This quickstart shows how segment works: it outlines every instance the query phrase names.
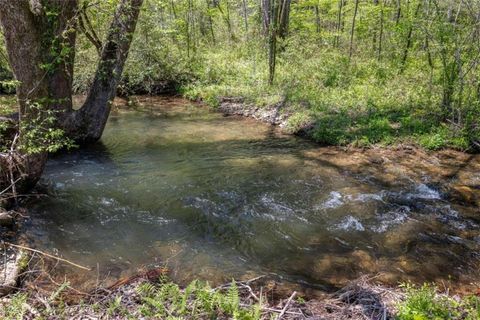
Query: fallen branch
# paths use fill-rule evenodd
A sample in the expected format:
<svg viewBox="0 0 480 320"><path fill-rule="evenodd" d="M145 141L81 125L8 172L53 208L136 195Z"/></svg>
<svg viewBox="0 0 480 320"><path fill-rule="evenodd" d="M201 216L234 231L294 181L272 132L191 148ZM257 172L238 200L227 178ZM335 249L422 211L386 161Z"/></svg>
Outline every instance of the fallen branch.
<svg viewBox="0 0 480 320"><path fill-rule="evenodd" d="M39 250L19 245L16 245L8 242L2 241L3 244L9 246L37 253L50 258L55 259L58 261L64 262L71 265L84 270L91 271L92 269L75 263L65 259L46 253Z"/></svg>
<svg viewBox="0 0 480 320"><path fill-rule="evenodd" d="M280 320L284 314L285 314L287 310L289 305L294 297L295 297L297 293L295 290L287 301L284 307L279 315L278 314L277 320Z"/></svg>
<svg viewBox="0 0 480 320"><path fill-rule="evenodd" d="M0 195L2 195L8 191L8 190L13 188L16 183L21 180L21 176L20 178L18 178L9 186L5 189L1 191L0 190Z"/></svg>
<svg viewBox="0 0 480 320"><path fill-rule="evenodd" d="M261 307L261 310L266 312L281 313L283 310L266 307ZM299 312L289 311L285 311L284 314L295 315L302 315L303 317L303 314ZM242 303L239 305L242 307L251 307L251 305Z"/></svg>

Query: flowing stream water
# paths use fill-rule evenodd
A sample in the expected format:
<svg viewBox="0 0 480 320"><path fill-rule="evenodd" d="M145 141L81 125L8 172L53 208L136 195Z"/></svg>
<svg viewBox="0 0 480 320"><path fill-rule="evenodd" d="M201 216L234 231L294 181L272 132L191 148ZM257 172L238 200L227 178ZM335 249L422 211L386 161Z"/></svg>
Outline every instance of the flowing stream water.
<svg viewBox="0 0 480 320"><path fill-rule="evenodd" d="M82 286L94 285L99 279L113 279L156 266L168 266L170 277L179 282L200 278L216 283L267 274L285 282L318 289L333 289L364 273L377 274L387 283L409 280L418 282L450 280L458 284L477 282L480 253L480 215L477 207L449 203L441 192L424 177L422 182L396 177L397 183L386 185L370 171L353 173L340 164L315 156L319 146L303 139L282 134L276 128L248 119L226 117L178 98L152 98L144 111L113 112L100 144L50 158L39 191L47 194L28 204L31 217L26 225L27 233L37 249L60 253L64 257L95 269L91 273L65 267L64 272L81 280Z"/></svg>

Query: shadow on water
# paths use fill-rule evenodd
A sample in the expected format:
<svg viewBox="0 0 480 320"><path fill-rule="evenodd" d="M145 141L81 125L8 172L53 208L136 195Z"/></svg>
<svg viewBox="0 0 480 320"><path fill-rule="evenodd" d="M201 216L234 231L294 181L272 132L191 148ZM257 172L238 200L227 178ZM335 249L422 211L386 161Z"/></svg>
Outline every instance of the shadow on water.
<svg viewBox="0 0 480 320"><path fill-rule="evenodd" d="M330 156L318 155L318 146L298 138L283 135L275 128L244 119L230 118L176 102L174 106L168 104L156 107L156 115L135 112L116 114L110 120L101 144L51 158L42 183L50 188L49 197L29 203L32 216L27 228L35 245L46 250L56 249L67 258L92 266L98 265L102 277L127 275L145 266L169 264L172 278L180 282L200 278L216 283L228 281L233 277L253 277L259 274L269 274L285 281L330 291L364 273L382 273L382 280L388 283L407 280L420 281L439 281L451 279L462 284L478 279L474 266L480 246L479 221L463 215L473 208L451 204L433 186L399 175L394 180L382 179L386 174L375 165L353 161L351 165L340 162L341 153ZM93 284L83 278L83 286Z"/></svg>

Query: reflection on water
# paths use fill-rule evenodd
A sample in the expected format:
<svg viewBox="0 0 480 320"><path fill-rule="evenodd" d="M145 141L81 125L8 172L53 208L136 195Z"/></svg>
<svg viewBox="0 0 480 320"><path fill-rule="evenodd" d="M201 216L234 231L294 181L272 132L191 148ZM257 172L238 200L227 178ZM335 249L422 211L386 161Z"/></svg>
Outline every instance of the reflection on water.
<svg viewBox="0 0 480 320"><path fill-rule="evenodd" d="M410 279L416 281L451 279L459 283L468 283L475 280L480 247L480 217L471 212L478 209L449 203L438 189L429 184L402 178L388 188L369 172L353 174L340 164L315 156L318 146L298 138L282 135L271 127L249 120L225 117L179 99L156 99L151 101L151 112L123 112L112 115L100 144L49 160L43 183L49 188L48 197L30 203L32 217L27 228L36 247L46 250L57 250L68 259L98 268L102 278L128 275L141 268L167 264L174 279L181 282L200 277L218 283L237 277L252 277L258 274L273 274L286 281L326 289L340 285L362 273L382 273L381 279L389 283ZM85 275L84 287L95 282L95 276Z"/></svg>

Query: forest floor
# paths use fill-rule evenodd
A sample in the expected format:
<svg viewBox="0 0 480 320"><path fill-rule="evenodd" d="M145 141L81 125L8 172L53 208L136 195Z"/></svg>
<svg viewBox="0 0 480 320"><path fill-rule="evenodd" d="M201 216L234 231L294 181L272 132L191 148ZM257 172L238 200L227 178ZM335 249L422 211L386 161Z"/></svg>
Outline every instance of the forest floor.
<svg viewBox="0 0 480 320"><path fill-rule="evenodd" d="M399 304L405 297L405 292L399 288L391 288L376 284L373 278L362 277L336 292L327 295L322 299L310 299L294 291L287 295L279 295L273 282L264 277L259 277L245 281L236 281L212 288L207 283L196 281L185 287L181 287L169 281L164 274L166 270L160 269L152 270L128 279L121 279L115 284L106 288L99 287L87 292L82 292L70 286L68 282L60 283L50 282L52 290L45 290L45 282L53 281L49 275L39 271L40 260L34 259L33 266L24 272L23 284L17 293L0 299L0 318L5 319L193 319L343 319L393 319L397 313Z"/></svg>
<svg viewBox="0 0 480 320"><path fill-rule="evenodd" d="M310 299L301 293L293 292L280 294L276 290L276 283L263 276L244 281L235 281L216 287L210 287L206 282L194 281L187 286L182 287L168 280L168 269L153 269L129 278L121 279L109 287L98 287L88 292L78 290L65 281L60 283L53 280L46 266L52 266L52 262L39 255L30 255L30 261L22 276L22 281L16 293L0 298L0 318L5 320L16 319L242 319L315 319L319 320L362 319L380 320L395 319L467 319L471 320L480 319L480 299L478 295L461 296L450 294L447 288L441 292L431 284L417 287L407 284L393 288L377 283L376 277L361 277L336 292L326 294L321 298Z"/></svg>

